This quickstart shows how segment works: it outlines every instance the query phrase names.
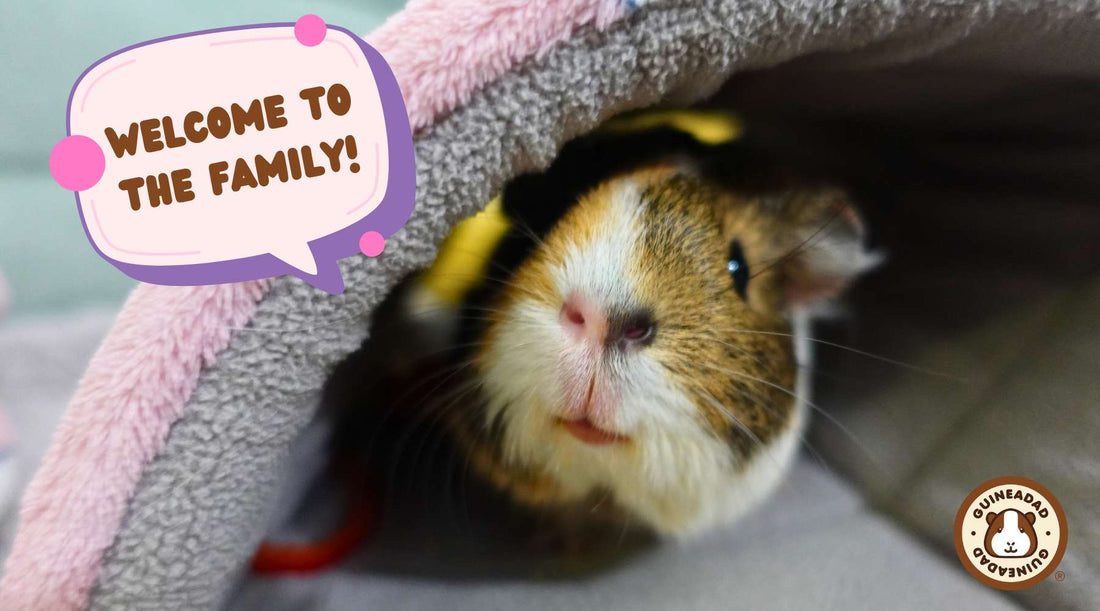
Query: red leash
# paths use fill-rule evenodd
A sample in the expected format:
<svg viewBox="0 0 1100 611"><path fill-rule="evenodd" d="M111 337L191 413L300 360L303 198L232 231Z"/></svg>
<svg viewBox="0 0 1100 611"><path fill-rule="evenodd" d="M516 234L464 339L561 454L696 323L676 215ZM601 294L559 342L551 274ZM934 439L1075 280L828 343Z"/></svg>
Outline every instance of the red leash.
<svg viewBox="0 0 1100 611"><path fill-rule="evenodd" d="M253 572L263 575L305 574L327 569L341 561L365 539L377 518L374 509L367 496L366 492L355 495L343 524L336 531L320 540L301 543L282 543L263 541L252 559L251 568Z"/></svg>

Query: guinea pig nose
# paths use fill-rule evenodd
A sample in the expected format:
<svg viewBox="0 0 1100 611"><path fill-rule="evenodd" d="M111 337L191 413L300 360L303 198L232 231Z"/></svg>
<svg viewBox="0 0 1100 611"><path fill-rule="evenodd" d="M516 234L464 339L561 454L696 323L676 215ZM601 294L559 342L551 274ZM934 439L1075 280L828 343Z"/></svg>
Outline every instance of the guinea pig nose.
<svg viewBox="0 0 1100 611"><path fill-rule="evenodd" d="M596 342L600 342L606 332L607 324L606 317L601 310L584 297L574 294L565 300L561 309L560 318L563 328L576 340L588 340Z"/></svg>
<svg viewBox="0 0 1100 611"><path fill-rule="evenodd" d="M586 320L582 311L573 304L568 303L563 306L563 315L568 323L582 328L585 324Z"/></svg>

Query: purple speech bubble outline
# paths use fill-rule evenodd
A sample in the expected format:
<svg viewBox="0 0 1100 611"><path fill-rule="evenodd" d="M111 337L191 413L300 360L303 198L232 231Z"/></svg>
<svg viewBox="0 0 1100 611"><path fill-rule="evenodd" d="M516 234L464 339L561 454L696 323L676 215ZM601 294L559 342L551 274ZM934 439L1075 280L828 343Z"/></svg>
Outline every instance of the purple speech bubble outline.
<svg viewBox="0 0 1100 611"><path fill-rule="evenodd" d="M376 232L384 240L398 230L407 222L415 203L415 160L410 124L402 95L392 71L379 52L346 28L325 24L328 29L343 32L357 42L372 71L380 95L387 135L389 155L389 172L386 192L381 203L365 217L335 232L307 242L317 266L317 274L311 275L268 253L238 259L197 264L155 266L121 262L106 255L93 240L81 205L79 192L75 193L77 208L85 233L97 254L127 275L139 281L165 285L185 286L236 282L274 277L289 273L317 288L333 294L341 294L344 289L344 281L338 266L339 260L361 252L360 239L366 232ZM73 137L71 128L72 106L77 88L90 71L103 62L134 49L167 41L213 33L275 27L295 28L296 23L281 22L227 27L193 32L154 39L123 48L102 58L87 68L78 78L71 91L66 111L66 134Z"/></svg>

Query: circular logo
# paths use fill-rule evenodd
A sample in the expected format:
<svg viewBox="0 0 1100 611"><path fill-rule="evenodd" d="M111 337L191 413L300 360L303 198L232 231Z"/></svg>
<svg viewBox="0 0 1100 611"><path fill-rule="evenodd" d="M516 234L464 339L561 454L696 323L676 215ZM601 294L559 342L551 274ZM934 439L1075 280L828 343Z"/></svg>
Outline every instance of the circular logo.
<svg viewBox="0 0 1100 611"><path fill-rule="evenodd" d="M961 506L955 520L954 537L957 554L964 567L982 583L1001 590L1020 590L1039 583L1054 571L1065 552L1068 530L1062 507L1048 489L1033 481L1020 477L1001 477L984 482L971 492Z"/></svg>

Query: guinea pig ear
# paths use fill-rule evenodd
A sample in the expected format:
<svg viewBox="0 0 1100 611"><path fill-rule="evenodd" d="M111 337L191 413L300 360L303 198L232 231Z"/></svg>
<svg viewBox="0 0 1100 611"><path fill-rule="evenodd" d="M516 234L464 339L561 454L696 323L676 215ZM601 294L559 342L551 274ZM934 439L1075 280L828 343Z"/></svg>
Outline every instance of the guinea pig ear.
<svg viewBox="0 0 1100 611"><path fill-rule="evenodd" d="M808 308L839 296L857 277L880 264L883 258L880 253L870 251L865 245L866 230L862 219L845 194L837 190L825 189L795 196L784 207L783 214L795 229L791 248L776 262L783 265L782 299L788 308Z"/></svg>
<svg viewBox="0 0 1100 611"><path fill-rule="evenodd" d="M1036 519L1036 516L1034 512L1029 512L1025 514L1025 518L1030 524L1034 524Z"/></svg>
<svg viewBox="0 0 1100 611"><path fill-rule="evenodd" d="M996 512L990 512L986 514L986 520L987 524L992 524L997 518L999 514Z"/></svg>

